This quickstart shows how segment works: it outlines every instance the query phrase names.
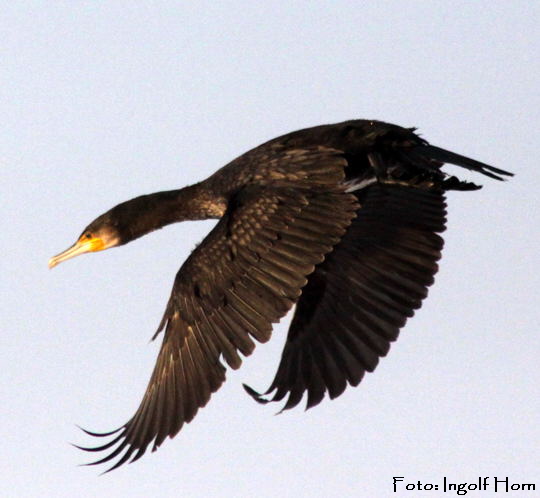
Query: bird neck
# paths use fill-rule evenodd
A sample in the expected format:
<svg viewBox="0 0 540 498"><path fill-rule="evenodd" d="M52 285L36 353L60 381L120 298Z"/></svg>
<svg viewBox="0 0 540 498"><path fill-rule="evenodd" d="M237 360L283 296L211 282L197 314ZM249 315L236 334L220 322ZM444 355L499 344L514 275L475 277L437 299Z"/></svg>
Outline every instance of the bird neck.
<svg viewBox="0 0 540 498"><path fill-rule="evenodd" d="M126 241L133 240L155 230L172 223L190 220L200 220L214 218L220 218L225 212L227 205L225 198L216 194L206 187L203 182L177 190L165 191L140 196L124 203L125 211L130 222L125 224Z"/></svg>
<svg viewBox="0 0 540 498"><path fill-rule="evenodd" d="M217 194L211 189L207 187L205 183L201 182L181 189L150 194L151 198L155 199L156 211L159 212L163 207L165 216L170 215L171 219L168 223L191 220L200 220L214 218L221 218L225 212L227 205L225 197Z"/></svg>

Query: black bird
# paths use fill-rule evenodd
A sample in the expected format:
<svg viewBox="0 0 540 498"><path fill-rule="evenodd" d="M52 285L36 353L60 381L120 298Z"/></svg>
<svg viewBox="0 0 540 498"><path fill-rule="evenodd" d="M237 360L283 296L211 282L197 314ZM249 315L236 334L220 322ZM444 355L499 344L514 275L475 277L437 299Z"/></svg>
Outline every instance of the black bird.
<svg viewBox="0 0 540 498"><path fill-rule="evenodd" d="M48 262L50 267L80 254L122 245L170 223L218 217L219 223L190 255L177 274L166 310L154 337L164 330L163 344L143 399L132 419L115 431L104 433L85 432L94 437L114 436L110 442L86 451L110 451L93 465L120 458L110 470L141 457L150 443L155 451L167 436L174 437L186 422L190 422L225 380L225 363L236 370L255 347L255 340L266 343L275 324L297 303L276 376L264 397L245 385L247 392L260 402L287 400L283 409L293 408L307 392L307 408L317 405L326 395L336 399L349 384L356 387L366 371L372 372L407 320L419 308L437 272L446 221L446 190L477 190L478 186L449 175L440 169L447 162L499 180L511 173L428 144L411 129L376 121L354 120L304 129L271 140L238 157L204 181L181 189L144 195L115 206L88 225L74 245Z"/></svg>

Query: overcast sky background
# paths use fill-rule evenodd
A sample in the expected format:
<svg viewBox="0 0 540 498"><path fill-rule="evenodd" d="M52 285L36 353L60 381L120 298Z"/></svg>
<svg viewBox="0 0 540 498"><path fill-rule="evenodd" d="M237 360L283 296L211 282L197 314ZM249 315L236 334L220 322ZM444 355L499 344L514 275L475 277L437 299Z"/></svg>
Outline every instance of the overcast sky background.
<svg viewBox="0 0 540 498"><path fill-rule="evenodd" d="M537 1L409 1L215 2L4 2L0 18L0 108L1 224L2 244L0 465L3 496L159 497L392 496L392 476L404 476L408 482L476 482L478 476L508 476L512 482L534 482L540 490L539 367L539 224L540 6ZM480 192L449 194L449 224L440 272L424 306L407 325L388 356L357 388L349 388L340 398L305 412L302 407L276 417L279 405L258 406L242 391L241 382L266 389L277 367L289 320L276 327L273 341L257 349L189 425L173 440L166 440L158 452L100 478L101 468L76 466L93 459L67 443L93 444L74 424L101 432L123 425L139 405L161 341L149 344L166 304L175 273L187 255L213 226L213 221L177 224L121 248L75 259L49 272L46 260L72 244L86 224L117 203L145 193L176 188L199 181L236 156L266 140L294 129L353 118L373 118L416 127L432 143L518 173L505 184L465 172L463 176L486 185Z"/></svg>

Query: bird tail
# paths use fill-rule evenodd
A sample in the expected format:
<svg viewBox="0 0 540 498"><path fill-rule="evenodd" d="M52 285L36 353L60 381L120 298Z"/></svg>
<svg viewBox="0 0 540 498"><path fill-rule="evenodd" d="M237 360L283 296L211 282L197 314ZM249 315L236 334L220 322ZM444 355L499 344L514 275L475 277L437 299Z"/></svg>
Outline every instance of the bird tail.
<svg viewBox="0 0 540 498"><path fill-rule="evenodd" d="M513 176L513 173L497 168L475 160L447 150L431 145L424 145L413 150L421 155L429 159L443 163L447 163L455 165L480 173L497 180L504 180L503 176Z"/></svg>

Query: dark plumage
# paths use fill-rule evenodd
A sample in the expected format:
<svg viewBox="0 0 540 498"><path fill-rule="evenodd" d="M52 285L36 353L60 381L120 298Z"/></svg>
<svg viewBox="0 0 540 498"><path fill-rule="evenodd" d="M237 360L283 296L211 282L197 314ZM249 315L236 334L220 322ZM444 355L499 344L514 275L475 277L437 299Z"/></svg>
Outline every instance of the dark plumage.
<svg viewBox="0 0 540 498"><path fill-rule="evenodd" d="M225 363L236 370L255 347L255 341L267 342L273 326L297 303L279 367L265 398L246 385L246 390L259 402L286 400L284 409L293 408L307 393L307 408L319 404L327 392L331 399L340 395L348 384L357 386L366 371L373 371L405 323L421 305L437 271L446 219L446 190L474 190L480 187L447 175L441 169L444 163L451 163L499 180L512 174L428 144L411 130L376 121L356 120L297 131L270 141L240 156L201 183L183 189L142 196L116 206L90 224L73 247L50 260L50 267L81 253L124 244L164 225L190 219L221 218L217 224L179 270L158 332L164 333L161 351L140 407L125 425L107 434L87 433L95 437L113 436L110 442L86 451L110 451L95 465L119 457L113 468L141 457L151 443L154 451L167 436L174 437L186 422L190 422L225 380Z"/></svg>

